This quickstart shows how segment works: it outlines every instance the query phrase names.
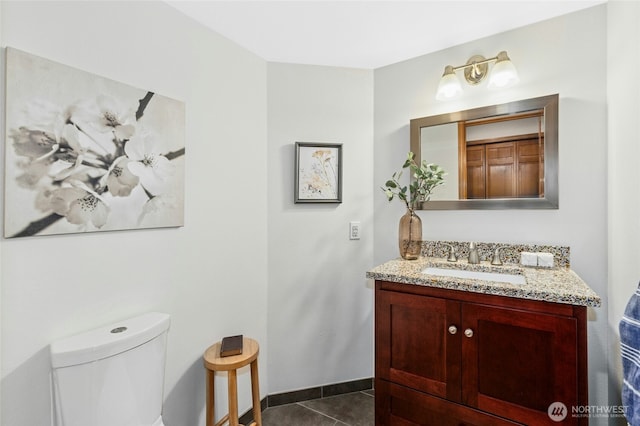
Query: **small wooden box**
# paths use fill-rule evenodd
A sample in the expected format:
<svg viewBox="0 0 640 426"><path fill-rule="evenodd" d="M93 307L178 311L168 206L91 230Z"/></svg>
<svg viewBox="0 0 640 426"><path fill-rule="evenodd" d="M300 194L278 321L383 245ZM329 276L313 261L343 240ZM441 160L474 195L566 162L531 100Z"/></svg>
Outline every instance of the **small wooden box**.
<svg viewBox="0 0 640 426"><path fill-rule="evenodd" d="M224 337L222 340L220 352L220 356L224 357L242 354L243 346L243 335L232 336Z"/></svg>

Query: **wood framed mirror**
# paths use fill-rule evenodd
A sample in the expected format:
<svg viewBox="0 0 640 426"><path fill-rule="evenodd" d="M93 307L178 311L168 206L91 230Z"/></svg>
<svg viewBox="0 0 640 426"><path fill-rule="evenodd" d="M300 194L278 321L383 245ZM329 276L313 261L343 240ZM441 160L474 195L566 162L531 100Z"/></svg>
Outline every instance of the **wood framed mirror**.
<svg viewBox="0 0 640 426"><path fill-rule="evenodd" d="M430 201L421 203L420 209L427 210L488 209L557 209L559 205L558 182L558 94L410 120L410 148L417 162L425 161L441 165L447 172L446 182L433 193Z"/></svg>

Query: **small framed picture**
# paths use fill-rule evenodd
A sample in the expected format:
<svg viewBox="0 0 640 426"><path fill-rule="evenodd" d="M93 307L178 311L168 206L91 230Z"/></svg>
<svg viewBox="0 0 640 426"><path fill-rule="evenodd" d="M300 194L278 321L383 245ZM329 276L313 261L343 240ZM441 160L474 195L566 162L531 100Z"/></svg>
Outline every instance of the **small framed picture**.
<svg viewBox="0 0 640 426"><path fill-rule="evenodd" d="M295 173L295 203L342 203L342 144L322 143L296 142Z"/></svg>

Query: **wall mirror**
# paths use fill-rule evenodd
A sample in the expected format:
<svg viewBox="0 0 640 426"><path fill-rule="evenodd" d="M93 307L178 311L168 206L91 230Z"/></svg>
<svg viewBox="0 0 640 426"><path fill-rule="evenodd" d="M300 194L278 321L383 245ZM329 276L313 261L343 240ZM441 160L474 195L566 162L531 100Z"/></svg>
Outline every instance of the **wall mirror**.
<svg viewBox="0 0 640 426"><path fill-rule="evenodd" d="M558 94L552 95L410 120L410 147L418 163L423 160L441 165L447 173L444 184L433 193L430 201L422 203L421 210L488 209L558 209Z"/></svg>

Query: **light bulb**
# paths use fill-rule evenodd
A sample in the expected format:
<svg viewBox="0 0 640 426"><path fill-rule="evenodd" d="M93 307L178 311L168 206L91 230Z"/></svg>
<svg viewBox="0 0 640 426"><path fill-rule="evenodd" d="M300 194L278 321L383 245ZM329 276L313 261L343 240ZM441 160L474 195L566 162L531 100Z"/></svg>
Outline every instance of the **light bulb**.
<svg viewBox="0 0 640 426"><path fill-rule="evenodd" d="M490 78L488 85L488 88L492 89L497 88L503 88L511 86L515 84L519 81L519 78L515 67L504 50L497 55L497 60L491 71Z"/></svg>
<svg viewBox="0 0 640 426"><path fill-rule="evenodd" d="M454 70L452 66L446 66L442 77L439 84L436 96L436 100L444 100L451 99L456 97L462 93L462 89L460 81L456 75Z"/></svg>

